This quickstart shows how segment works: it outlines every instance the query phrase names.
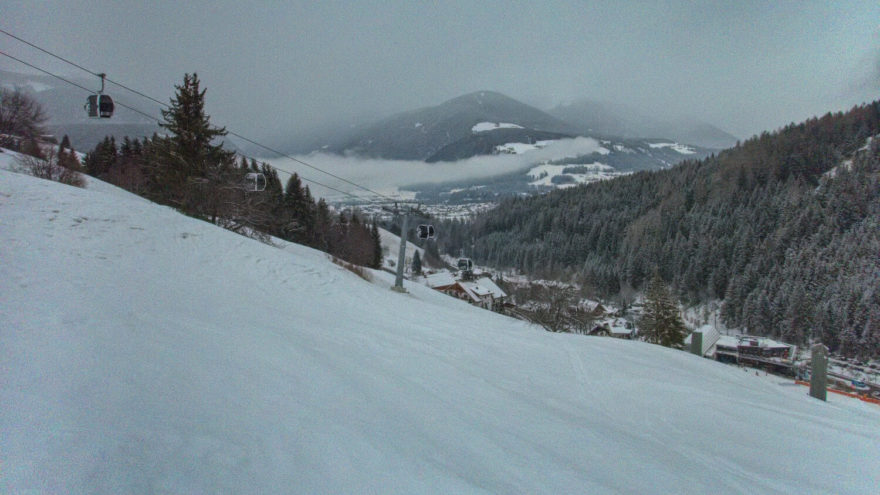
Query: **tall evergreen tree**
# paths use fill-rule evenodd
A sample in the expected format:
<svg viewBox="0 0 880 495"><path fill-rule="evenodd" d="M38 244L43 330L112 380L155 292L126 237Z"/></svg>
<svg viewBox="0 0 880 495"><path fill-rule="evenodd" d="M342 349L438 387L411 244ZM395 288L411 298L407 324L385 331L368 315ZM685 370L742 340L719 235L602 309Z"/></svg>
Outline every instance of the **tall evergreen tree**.
<svg viewBox="0 0 880 495"><path fill-rule="evenodd" d="M382 254L381 237L378 229L378 225L374 218L371 228L371 236L373 247L373 259L371 264L371 268L378 269L382 268Z"/></svg>
<svg viewBox="0 0 880 495"><path fill-rule="evenodd" d="M639 324L640 331L647 341L668 347L674 347L679 348L683 346L686 330L677 305L674 301L668 288L660 276L658 271L654 275L649 283L647 291L644 312Z"/></svg>
<svg viewBox="0 0 880 495"><path fill-rule="evenodd" d="M332 225L332 218L329 207L324 198L320 198L317 202L315 216L315 227L311 244L315 248L329 253L331 250L330 232Z"/></svg>
<svg viewBox="0 0 880 495"><path fill-rule="evenodd" d="M82 165L71 146L69 137L65 134L60 142L57 153L57 161L60 166L73 171L81 171Z"/></svg>
<svg viewBox="0 0 880 495"><path fill-rule="evenodd" d="M211 158L218 162L220 158L229 158L232 153L222 150L222 144L213 144L215 139L227 135L225 128L219 128L212 125L209 117L205 112L205 97L206 89L201 89L197 74L185 74L183 84L175 86L177 93L170 101L169 108L161 110L164 121L158 124L169 132L172 150L178 154L191 169L194 174L205 171L202 167L217 164L206 161Z"/></svg>
<svg viewBox="0 0 880 495"><path fill-rule="evenodd" d="M216 139L227 134L225 129L213 126L205 112L205 89L201 89L198 75L185 74L183 84L176 86L176 95L172 98L168 109L162 110L163 122L159 123L170 135L155 144L157 166L154 171L151 191L156 199L180 207L188 214L200 214L215 220L224 201L218 196L223 186L233 179L230 173L234 168L234 154L222 148L222 143L214 144Z"/></svg>
<svg viewBox="0 0 880 495"><path fill-rule="evenodd" d="M416 250L412 260L411 267L412 274L417 275L421 274L422 270L421 258L418 250Z"/></svg>
<svg viewBox="0 0 880 495"><path fill-rule="evenodd" d="M291 241L301 243L307 243L312 236L315 222L314 215L314 209L310 195L303 187L299 176L295 173L287 180L284 196L284 203L286 219L284 233L284 238Z"/></svg>
<svg viewBox="0 0 880 495"><path fill-rule="evenodd" d="M96 145L95 149L87 154L85 158L85 167L88 174L101 179L113 166L117 158L118 153L116 145L115 138L111 136L106 136L103 141Z"/></svg>

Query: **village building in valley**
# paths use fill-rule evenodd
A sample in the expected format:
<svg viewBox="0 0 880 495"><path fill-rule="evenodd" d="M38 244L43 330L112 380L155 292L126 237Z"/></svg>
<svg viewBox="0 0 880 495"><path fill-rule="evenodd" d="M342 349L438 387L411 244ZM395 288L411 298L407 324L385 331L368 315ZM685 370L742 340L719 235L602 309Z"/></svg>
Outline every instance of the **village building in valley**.
<svg viewBox="0 0 880 495"><path fill-rule="evenodd" d="M425 275L425 282L429 287L454 297L465 300L474 305L495 311L501 311L505 304L508 304L508 296L489 276L483 276L470 280L464 280L455 276L452 272L443 271Z"/></svg>

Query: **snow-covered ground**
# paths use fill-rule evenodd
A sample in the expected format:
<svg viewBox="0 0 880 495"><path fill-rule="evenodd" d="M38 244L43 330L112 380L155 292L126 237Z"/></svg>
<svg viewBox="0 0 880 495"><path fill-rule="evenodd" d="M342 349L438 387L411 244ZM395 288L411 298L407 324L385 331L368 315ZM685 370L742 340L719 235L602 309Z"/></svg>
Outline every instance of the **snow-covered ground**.
<svg viewBox="0 0 880 495"><path fill-rule="evenodd" d="M244 238L93 181L82 190L0 169L0 493L873 493L880 484L880 407L833 394L823 403L783 379L762 377L682 352L637 342L548 333L524 323L477 308L410 282L407 295L389 291L394 276L374 271L372 284L329 262L323 253L284 242L275 247Z"/></svg>
<svg viewBox="0 0 880 495"><path fill-rule="evenodd" d="M387 268L395 271L399 257L400 241L400 236L394 234L380 227L379 231L381 244L383 251L383 267ZM420 259L424 260L424 250L416 245L410 240L414 238L416 231L412 228L405 249L405 267L408 274L415 252L419 252Z"/></svg>
<svg viewBox="0 0 880 495"><path fill-rule="evenodd" d="M496 153L515 154L521 154L545 148L556 141L554 140L540 140L533 143L526 143L514 142L496 146L495 151Z"/></svg>
<svg viewBox="0 0 880 495"><path fill-rule="evenodd" d="M526 174L533 179L530 184L536 186L553 186L561 188L569 187L608 179L624 175L626 173L616 172L613 167L597 162L584 165L565 165L541 164L531 168ZM572 178L573 182L557 184L553 182L553 178L562 175L567 175ZM582 173L563 173L567 169L582 169L586 171Z"/></svg>
<svg viewBox="0 0 880 495"><path fill-rule="evenodd" d="M685 154L688 155L697 153L693 148L678 143L664 142L659 143L649 143L649 148L669 148L681 154Z"/></svg>
<svg viewBox="0 0 880 495"><path fill-rule="evenodd" d="M523 127L519 125L511 123L507 123L485 122L481 122L476 124L472 127L472 132L475 133L490 131L498 129L512 128L513 129L522 129Z"/></svg>
<svg viewBox="0 0 880 495"><path fill-rule="evenodd" d="M553 152L559 154L551 159L573 157L583 154L595 154L606 155L610 154L610 150L600 145L594 140L590 138L578 138L573 141L578 143L579 148L574 148L567 145L562 146L560 144L574 142L569 140L538 140L533 143L529 143L513 142L495 146L494 151L497 154L509 154L520 155L540 150L551 148Z"/></svg>

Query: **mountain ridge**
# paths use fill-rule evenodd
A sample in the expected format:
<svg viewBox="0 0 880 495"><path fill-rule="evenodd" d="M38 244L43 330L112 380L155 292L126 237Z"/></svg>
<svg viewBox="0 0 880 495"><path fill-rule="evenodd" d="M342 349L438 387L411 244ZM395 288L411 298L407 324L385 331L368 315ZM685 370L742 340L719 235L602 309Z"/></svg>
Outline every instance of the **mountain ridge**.
<svg viewBox="0 0 880 495"><path fill-rule="evenodd" d="M581 132L621 138L660 139L671 139L685 144L714 149L725 149L733 146L739 141L736 137L711 124L699 120L682 117L667 119L654 117L628 105L612 103L584 98L565 104L558 105L546 111L551 115L571 123Z"/></svg>
<svg viewBox="0 0 880 495"><path fill-rule="evenodd" d="M536 108L497 92L484 90L470 93L447 100L439 104L401 112L356 129L328 146L323 150L343 154L349 153L369 157L404 160L426 160L446 146L471 135L473 126L482 122L512 122L525 128L570 135L577 131L574 127Z"/></svg>

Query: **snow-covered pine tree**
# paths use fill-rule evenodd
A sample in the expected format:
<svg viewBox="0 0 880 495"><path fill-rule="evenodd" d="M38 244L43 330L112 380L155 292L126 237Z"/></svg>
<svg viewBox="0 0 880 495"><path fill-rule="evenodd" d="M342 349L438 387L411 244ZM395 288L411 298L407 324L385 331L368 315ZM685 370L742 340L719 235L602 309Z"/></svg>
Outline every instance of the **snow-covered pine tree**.
<svg viewBox="0 0 880 495"><path fill-rule="evenodd" d="M643 315L639 323L640 331L647 341L668 347L680 348L683 346L686 329L677 306L668 288L663 281L658 272L655 272L649 283L646 294L646 301Z"/></svg>

